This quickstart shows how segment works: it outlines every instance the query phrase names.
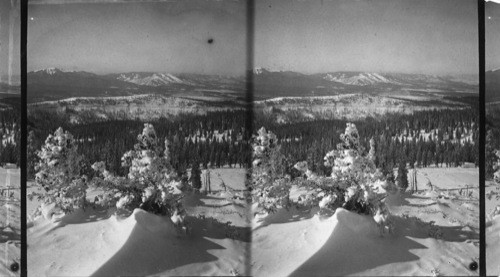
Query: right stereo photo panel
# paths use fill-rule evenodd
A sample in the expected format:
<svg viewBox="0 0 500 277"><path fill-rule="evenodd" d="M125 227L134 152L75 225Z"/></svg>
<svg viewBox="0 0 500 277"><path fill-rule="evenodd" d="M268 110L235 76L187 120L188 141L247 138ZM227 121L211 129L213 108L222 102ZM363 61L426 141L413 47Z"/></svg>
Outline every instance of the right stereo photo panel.
<svg viewBox="0 0 500 277"><path fill-rule="evenodd" d="M384 1L352 0L322 1L272 1L256 1L255 18L253 159L252 178L253 221L252 230L252 275L260 276L479 276L479 111L478 6L476 1Z"/></svg>
<svg viewBox="0 0 500 277"><path fill-rule="evenodd" d="M500 275L500 263L497 262L500 255L500 153L500 47L500 4L497 2L485 2L485 65L486 69L485 78L486 123L485 164L486 178L485 189L486 195L485 199L486 213L486 251L487 275Z"/></svg>

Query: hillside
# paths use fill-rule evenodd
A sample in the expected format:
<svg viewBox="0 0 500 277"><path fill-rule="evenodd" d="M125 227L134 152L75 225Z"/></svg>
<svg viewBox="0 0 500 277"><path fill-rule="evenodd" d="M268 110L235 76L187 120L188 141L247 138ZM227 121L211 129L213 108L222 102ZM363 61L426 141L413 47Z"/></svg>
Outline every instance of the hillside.
<svg viewBox="0 0 500 277"><path fill-rule="evenodd" d="M232 98L234 93L240 93L242 98L246 89L246 76L230 76L191 74L186 73L174 74L162 72L129 72L100 75L82 71L72 71L68 72L55 68L48 68L28 73L28 102L35 102L76 97L128 96L138 94L154 94L171 95L186 94L195 95L209 92L223 99ZM477 93L478 88L474 78L470 76L440 76L416 74L377 73L355 72L335 72L312 74L307 74L290 71L274 71L262 68L255 68L253 77L254 95L256 99L265 99L277 97L298 96L321 96L351 93L388 94L395 95L413 93L448 95L455 95L459 93Z"/></svg>
<svg viewBox="0 0 500 277"><path fill-rule="evenodd" d="M467 105L457 101L453 101L440 96L433 95L427 96L411 95L411 94L395 96L385 95L373 95L358 93L354 94L345 94L333 96L301 97L281 97L258 101L255 102L254 108L257 112L261 112L275 116L277 122L285 123L302 118L302 120L325 119L337 119L358 120L368 117L372 117L376 118L386 114L393 113L410 114L416 111L448 109L462 109L467 107Z"/></svg>
<svg viewBox="0 0 500 277"><path fill-rule="evenodd" d="M370 217L339 208L333 215L319 215L316 209L283 209L274 214L258 215L254 220L252 246L252 272L254 276L434 276L473 276L479 273L469 269L469 264L479 258L479 202L478 173L477 169L452 168L426 168L418 171L418 192L412 195L399 193L390 196L387 201L395 227L394 234L381 235L374 220ZM461 194L461 189L465 190L465 186L469 186L470 195ZM433 190L425 185L428 179L434 186Z"/></svg>

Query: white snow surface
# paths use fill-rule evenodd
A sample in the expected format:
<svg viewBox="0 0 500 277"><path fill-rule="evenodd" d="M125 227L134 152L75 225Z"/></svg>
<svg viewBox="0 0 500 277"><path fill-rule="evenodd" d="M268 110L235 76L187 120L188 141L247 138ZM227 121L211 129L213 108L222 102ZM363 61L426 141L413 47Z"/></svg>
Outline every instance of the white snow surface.
<svg viewBox="0 0 500 277"><path fill-rule="evenodd" d="M243 169L234 169L224 168L212 170L212 193L207 195L197 194L190 194L184 198L184 206L189 217L191 232L187 235L177 228L169 217L161 217L136 208L131 215L114 214L114 210L94 209L78 210L73 213L65 215L61 220L55 223L40 216L30 220L28 224L28 269L31 276L193 276L205 275L226 276L238 273L243 275L246 269L247 250L250 241L239 238L229 238L226 234L228 230L221 224L231 220L231 230L236 230L242 234L245 227L249 227L250 222L246 214L247 208L240 203L232 201L231 196L243 188L245 173ZM27 202L28 215L38 208L39 203L35 200ZM86 197L91 201L99 191L89 191ZM229 188L226 192L220 184L222 179ZM27 190L37 189L31 187Z"/></svg>
<svg viewBox="0 0 500 277"><path fill-rule="evenodd" d="M20 217L21 213L20 206L20 170L17 168L0 168L0 189L4 190L4 194L0 196L0 250L2 254L0 256L0 276L20 276L20 271L14 272L10 270L10 266L15 262L20 262L20 248L21 244L20 233ZM13 193L13 197L7 194L7 188Z"/></svg>
<svg viewBox="0 0 500 277"><path fill-rule="evenodd" d="M467 268L473 260L477 261L479 254L479 214L478 187L479 177L477 168L425 168L418 171L418 179L419 191L411 196L398 193L389 197L387 201L395 227L395 233L381 236L378 228L372 217L354 213L340 208L333 215L329 214L319 216L316 209L310 210L298 209L293 207L287 211L283 209L274 214L266 215L257 214L254 220L252 236L252 276L343 276L347 275L378 276L432 275L432 271L438 271L443 275L455 276L462 275L478 275L478 271L472 271ZM459 189L468 186L473 193L471 197L458 196ZM436 187L436 191L430 191L424 186L428 177Z"/></svg>
<svg viewBox="0 0 500 277"><path fill-rule="evenodd" d="M488 276L500 276L500 263L498 263L498 257L500 257L500 214L494 214L495 209L500 209L500 196L497 200L497 198L500 194L500 185L492 181L487 181L485 189L486 195L485 199L486 213L486 263L487 267L486 272Z"/></svg>

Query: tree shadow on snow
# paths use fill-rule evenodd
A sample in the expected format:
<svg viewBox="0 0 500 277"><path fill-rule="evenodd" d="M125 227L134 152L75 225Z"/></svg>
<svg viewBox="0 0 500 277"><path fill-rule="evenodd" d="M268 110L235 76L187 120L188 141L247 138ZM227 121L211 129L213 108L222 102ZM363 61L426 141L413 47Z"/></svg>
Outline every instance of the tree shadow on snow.
<svg viewBox="0 0 500 277"><path fill-rule="evenodd" d="M216 261L219 258L207 252L210 250L225 249L224 247L201 236L196 235L186 236L173 234L171 230L160 231L156 230L153 233L143 226L137 224L133 229L127 241L119 251L96 271L91 276L134 276L157 275L176 268L190 264ZM195 229L195 235L200 231ZM175 271L171 274L175 275Z"/></svg>
<svg viewBox="0 0 500 277"><path fill-rule="evenodd" d="M404 236L391 236L379 237L375 223L373 222L372 226L367 230L351 228L344 224L337 224L328 239L319 251L318 251L304 263L293 272L290 276L343 276L362 272L380 266L393 263L407 262L419 260L418 256L410 252L410 250L427 248L427 247Z"/></svg>
<svg viewBox="0 0 500 277"><path fill-rule="evenodd" d="M254 231L272 224L278 224L294 222L298 221L305 220L312 218L319 210L314 208L296 207L292 206L291 208L285 209L283 208L273 213L271 213L262 219L259 226L253 229ZM326 217L330 216L333 212L327 215L323 214Z"/></svg>
<svg viewBox="0 0 500 277"><path fill-rule="evenodd" d="M209 200L220 201L226 199L223 197L217 197L210 195L206 195L202 193L193 193L185 198L183 201L184 205L187 206L193 207L198 206L207 206L203 200Z"/></svg>
<svg viewBox="0 0 500 277"><path fill-rule="evenodd" d="M188 216L186 219L192 227L191 234L195 237L207 237L217 239L221 239L230 238L235 240L239 240L247 243L251 242L251 227L243 227L231 225L224 222L221 222L214 218L210 217L203 218L197 217L192 217Z"/></svg>
<svg viewBox="0 0 500 277"><path fill-rule="evenodd" d="M113 210L108 209L100 207L94 208L88 208L84 210L78 209L74 211L63 216L58 222L57 227L64 227L65 225L80 224L98 221L103 220L110 218L113 214Z"/></svg>
<svg viewBox="0 0 500 277"><path fill-rule="evenodd" d="M415 238L424 239L432 237L433 232L438 228L442 236L434 239L452 242L472 242L479 239L479 232L467 226L433 226L415 217L406 218L395 216L392 218L395 228L395 234L382 237L377 234L376 227L368 232L361 233L342 224L337 224L327 241L320 250L294 271L290 276L341 276L359 273L370 269L389 264L415 261L421 258L409 251L417 249L427 249L426 246L411 239Z"/></svg>
<svg viewBox="0 0 500 277"><path fill-rule="evenodd" d="M10 227L4 227L0 228L0 243L4 243L10 241L20 241L21 239L20 230L16 228Z"/></svg>
<svg viewBox="0 0 500 277"><path fill-rule="evenodd" d="M417 217L409 217L405 218L397 216L393 216L393 221L396 228L396 232L397 236L407 236L422 239L433 237L438 240L442 240L450 242L464 242L476 240L479 240L479 229L468 226L448 226L432 225L428 222L423 221ZM439 236L433 236L433 234L439 234Z"/></svg>

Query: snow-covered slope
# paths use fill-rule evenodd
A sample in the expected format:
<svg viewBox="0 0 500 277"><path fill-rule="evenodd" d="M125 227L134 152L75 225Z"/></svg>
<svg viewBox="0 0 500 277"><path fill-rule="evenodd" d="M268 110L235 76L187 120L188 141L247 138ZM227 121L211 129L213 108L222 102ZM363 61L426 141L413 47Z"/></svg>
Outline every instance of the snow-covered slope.
<svg viewBox="0 0 500 277"><path fill-rule="evenodd" d="M314 210L283 209L266 217L256 216L254 223L252 242L252 276L433 276L477 276L479 271L469 270L469 264L479 258L479 205L478 184L479 180L477 168L428 168L420 170L418 175L419 191L412 195L393 194L388 200L396 233L381 235L372 217L357 214L340 208L333 215L317 216ZM473 193L470 197L459 194L460 188L464 188L467 184ZM436 187L433 191L424 186L428 177Z"/></svg>
<svg viewBox="0 0 500 277"><path fill-rule="evenodd" d="M344 94L332 96L302 97L280 97L259 101L255 101L254 110L257 112L262 112L270 116L277 117L279 122L287 122L292 119L297 120L345 118L352 120L362 119L368 117L378 117L390 113L410 114L416 111L439 109L461 109L466 107L463 103L455 102L438 97L416 97L410 98L386 96L364 94L360 93Z"/></svg>
<svg viewBox="0 0 500 277"><path fill-rule="evenodd" d="M198 99L185 97L173 97L156 94L141 94L141 95L110 97L79 97L71 98L55 101L47 101L30 104L28 109L33 110L37 109L46 111L63 112L67 111L68 109L73 111L77 118L79 113L90 111L96 115L104 118L115 117L124 119L137 118L148 120L165 116L184 114L205 114L211 111L217 111L243 109L243 106L235 102L222 104L215 102L210 102Z"/></svg>
<svg viewBox="0 0 500 277"><path fill-rule="evenodd" d="M0 189L2 189L2 193L0 196L0 250L2 254L0 256L0 276L19 276L20 272L11 271L10 268L12 264L16 262L19 263L20 259L21 233L20 226L21 207L20 198L20 170L13 168L0 168Z"/></svg>
<svg viewBox="0 0 500 277"><path fill-rule="evenodd" d="M48 68L37 70L36 69L35 73L44 73L49 75L53 75L59 73L60 73L63 71L59 69L54 67L50 67Z"/></svg>
<svg viewBox="0 0 500 277"><path fill-rule="evenodd" d="M234 203L229 196L244 188L245 169L218 169L212 171L212 192L207 195L197 194L189 194L183 199L191 232L187 234L180 232L168 217L160 217L136 208L131 215L117 215L111 210L89 208L84 211L78 210L61 218L59 222L54 223L42 216L33 218L29 216L28 229L28 270L31 276L214 276L249 275L247 264L249 243L249 228L248 209L240 203ZM27 203L28 214L31 215L40 203L35 199ZM98 192L89 190L86 198L90 201ZM227 186L226 192L221 185L222 179ZM28 191L37 189L29 185Z"/></svg>
<svg viewBox="0 0 500 277"><path fill-rule="evenodd" d="M498 257L500 257L500 214L497 213L500 211L500 185L492 181L487 181L486 184L485 210L486 214L486 254L487 276L496 276L500 275L500 265L498 262Z"/></svg>

